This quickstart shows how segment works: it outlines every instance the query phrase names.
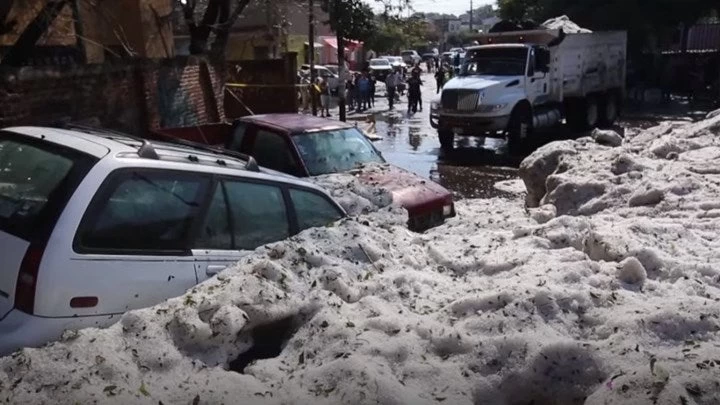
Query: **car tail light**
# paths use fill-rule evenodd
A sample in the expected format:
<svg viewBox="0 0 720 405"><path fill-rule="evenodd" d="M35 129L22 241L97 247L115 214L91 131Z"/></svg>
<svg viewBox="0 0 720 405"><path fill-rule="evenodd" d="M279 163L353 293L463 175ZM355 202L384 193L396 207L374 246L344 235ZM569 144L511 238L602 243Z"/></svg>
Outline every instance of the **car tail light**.
<svg viewBox="0 0 720 405"><path fill-rule="evenodd" d="M33 314L36 288L39 269L42 257L44 253L44 246L34 245L30 244L23 258L17 280L15 294L15 308L20 310L29 314Z"/></svg>
<svg viewBox="0 0 720 405"><path fill-rule="evenodd" d="M456 213L455 212L452 194L445 199L443 207L443 216L446 217L454 217Z"/></svg>

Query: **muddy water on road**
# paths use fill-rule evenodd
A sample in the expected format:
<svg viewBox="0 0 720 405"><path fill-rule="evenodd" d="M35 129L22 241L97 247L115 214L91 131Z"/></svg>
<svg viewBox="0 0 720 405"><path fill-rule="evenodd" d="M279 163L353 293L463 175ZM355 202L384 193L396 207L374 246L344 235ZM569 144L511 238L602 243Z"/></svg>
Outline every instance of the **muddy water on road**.
<svg viewBox="0 0 720 405"><path fill-rule="evenodd" d="M453 153L442 153L436 131L430 127L426 112L420 113L410 116L403 112L394 111L387 113L379 113L375 115L377 133L384 138L374 143L383 154L387 161L441 184L462 198L488 198L504 194L492 186L495 182L517 177L517 160L510 159L506 153L504 141L487 139L482 145L482 138L460 138Z"/></svg>
<svg viewBox="0 0 720 405"><path fill-rule="evenodd" d="M376 133L383 138L374 142L387 161L424 177L436 181L455 193L458 198L487 198L506 195L501 191L492 186L499 181L517 178L517 168L522 160L523 156L510 156L507 152L507 146L504 140L479 137L456 137L454 150L448 154L441 151L437 132L429 124L429 107L431 99L435 96L435 85L432 76L423 74L423 111L412 114L407 113L407 97L402 97L393 110L389 110L387 101L379 90L375 107L371 112L376 122ZM634 131L653 126L664 120L675 119L691 120L696 118L687 108L680 105L653 112L647 106L636 109L629 109L625 117L615 129L622 134L629 130ZM564 139L572 139L589 135L589 133L574 133L562 125L556 128L533 134L529 152L549 142ZM367 114L362 113L354 118L362 121Z"/></svg>

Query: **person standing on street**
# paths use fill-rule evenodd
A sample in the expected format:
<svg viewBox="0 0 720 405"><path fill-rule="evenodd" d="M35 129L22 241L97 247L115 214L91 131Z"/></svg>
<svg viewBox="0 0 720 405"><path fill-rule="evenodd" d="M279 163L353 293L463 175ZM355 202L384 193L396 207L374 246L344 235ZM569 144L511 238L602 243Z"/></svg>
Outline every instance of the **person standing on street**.
<svg viewBox="0 0 720 405"><path fill-rule="evenodd" d="M396 88L398 84L398 75L393 69L387 76L385 81L386 85L387 96L389 101L389 109L393 109L394 105Z"/></svg>
<svg viewBox="0 0 720 405"><path fill-rule="evenodd" d="M421 103L421 88L422 82L419 75L414 70L410 78L407 82L408 86L408 113L412 112L415 113L418 111L418 103L422 104ZM422 107L420 104L420 111L422 111Z"/></svg>
<svg viewBox="0 0 720 405"><path fill-rule="evenodd" d="M373 109L375 107L375 103L376 83L376 79L374 75L369 75L370 87L370 104Z"/></svg>
<svg viewBox="0 0 720 405"><path fill-rule="evenodd" d="M348 95L347 98L347 107L351 111L356 104L359 98L358 92L355 83L355 78L351 75L346 83L346 91Z"/></svg>
<svg viewBox="0 0 720 405"><path fill-rule="evenodd" d="M366 72L363 72L358 80L357 85L359 90L360 96L358 107L356 111L359 112L364 111L369 108L370 88L370 82Z"/></svg>
<svg viewBox="0 0 720 405"><path fill-rule="evenodd" d="M322 78L318 77L318 85L320 90L321 110L321 117L331 117L329 110L331 94L330 93L330 88L328 82Z"/></svg>
<svg viewBox="0 0 720 405"><path fill-rule="evenodd" d="M436 86L436 94L438 94L442 89L444 85L445 79L445 70L443 66L439 66L436 73L435 72Z"/></svg>

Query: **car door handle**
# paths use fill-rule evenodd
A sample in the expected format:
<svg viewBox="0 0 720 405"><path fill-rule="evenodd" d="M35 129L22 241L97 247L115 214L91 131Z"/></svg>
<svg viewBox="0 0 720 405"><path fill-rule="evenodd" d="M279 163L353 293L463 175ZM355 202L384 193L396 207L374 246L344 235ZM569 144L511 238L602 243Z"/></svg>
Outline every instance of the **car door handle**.
<svg viewBox="0 0 720 405"><path fill-rule="evenodd" d="M227 268L227 266L221 265L208 265L206 268L206 275L211 276L212 276Z"/></svg>

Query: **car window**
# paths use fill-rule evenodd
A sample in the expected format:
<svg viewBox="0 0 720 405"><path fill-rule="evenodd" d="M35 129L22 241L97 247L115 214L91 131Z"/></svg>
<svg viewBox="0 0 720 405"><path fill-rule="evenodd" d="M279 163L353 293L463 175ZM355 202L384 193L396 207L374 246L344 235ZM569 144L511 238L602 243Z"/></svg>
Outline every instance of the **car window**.
<svg viewBox="0 0 720 405"><path fill-rule="evenodd" d="M67 183L74 168L81 165L86 158L63 148L13 138L0 136L0 230L14 234L21 237L32 238L41 226L40 222L45 222L49 209L67 199L75 186Z"/></svg>
<svg viewBox="0 0 720 405"><path fill-rule="evenodd" d="M199 249L217 249L226 250L233 249L234 245L234 236L232 228L230 213L227 201L223 183L219 183L214 193L209 207L201 227L196 241L193 247Z"/></svg>
<svg viewBox="0 0 720 405"><path fill-rule="evenodd" d="M302 175L301 172L288 143L284 137L276 133L263 129L258 129L256 135L253 147L252 155L260 165L275 170L294 175Z"/></svg>
<svg viewBox="0 0 720 405"><path fill-rule="evenodd" d="M229 143L228 142L227 148L234 151L241 151L242 144L244 139L247 132L247 123L241 121L237 121L233 127L232 132L232 136Z"/></svg>
<svg viewBox="0 0 720 405"><path fill-rule="evenodd" d="M113 176L94 200L83 220L78 241L81 249L120 251L124 250L137 251L174 251L186 249L191 226L197 216L209 181L202 176L184 172L132 170Z"/></svg>
<svg viewBox="0 0 720 405"><path fill-rule="evenodd" d="M230 180L225 180L224 184L228 199L233 227L235 249L252 250L262 245L287 238L290 233L289 225L284 198L279 187L269 185Z"/></svg>
<svg viewBox="0 0 720 405"><path fill-rule="evenodd" d="M299 230L302 230L314 227L326 226L342 218L343 216L342 212L324 196L308 191L296 189L290 189L290 196L297 215Z"/></svg>

